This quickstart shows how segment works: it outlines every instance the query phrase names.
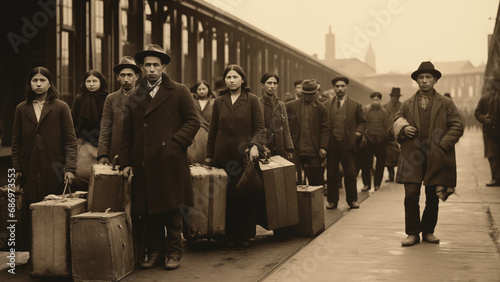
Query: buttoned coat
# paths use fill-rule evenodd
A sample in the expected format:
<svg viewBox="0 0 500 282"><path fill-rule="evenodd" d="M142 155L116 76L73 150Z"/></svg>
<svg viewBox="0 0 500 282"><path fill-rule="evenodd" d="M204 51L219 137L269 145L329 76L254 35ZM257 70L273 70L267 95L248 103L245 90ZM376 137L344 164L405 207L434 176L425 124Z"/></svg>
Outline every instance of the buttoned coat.
<svg viewBox="0 0 500 282"><path fill-rule="evenodd" d="M286 152L293 152L294 148L290 133L290 130L288 122L288 115L286 109L285 103L281 101L277 100L275 105L273 106L272 119L272 128L271 128L273 135L270 137L265 135L265 138L274 138L275 145L277 153L282 157L287 158ZM265 103L267 103L263 97L260 97L258 100L263 116L264 116L265 107ZM272 140L266 140L267 145ZM264 122L265 124L265 118L263 118Z"/></svg>
<svg viewBox="0 0 500 282"><path fill-rule="evenodd" d="M40 201L49 194L60 195L64 190L64 171L76 172L77 143L70 110L66 103L58 99L45 102L38 122L36 118L32 103L22 102L16 107L12 136L12 163L16 172L22 172L22 184L26 196L27 204Z"/></svg>
<svg viewBox="0 0 500 282"><path fill-rule="evenodd" d="M355 133L358 132L364 135L366 128L366 120L363 109L362 105L358 102L346 95L344 104L346 107L346 116L343 118L345 119L346 131L347 148L352 151L357 151L358 147L357 137ZM329 121L333 132L334 127L336 119L337 105L337 96L329 99L323 103L326 105L329 116ZM332 133L330 138L335 138Z"/></svg>
<svg viewBox="0 0 500 282"><path fill-rule="evenodd" d="M313 109L310 121L310 131L311 139L313 143L315 151L319 153L319 148L327 149L331 130L326 107L317 100L313 100ZM295 147L298 143L300 138L302 118L302 107L303 99L298 99L296 100L290 101L285 104L287 112L291 138Z"/></svg>
<svg viewBox="0 0 500 282"><path fill-rule="evenodd" d="M101 121L101 126L99 138L97 158L106 157L112 162L115 156L119 154L123 127L124 115L126 108L126 101L127 97L123 92L122 87L117 91L112 93L107 96L104 104L103 115ZM134 88L131 93L135 92L137 88Z"/></svg>
<svg viewBox="0 0 500 282"><path fill-rule="evenodd" d="M136 91L127 98L122 137L122 143L119 156L121 167L132 166L134 173L132 185L132 214L136 216L148 214L156 214L173 210L183 204L193 206L193 194L190 171L186 152L200 126L200 122L197 113L190 91L186 86L173 81L167 76L163 74L161 84L154 98L149 103L146 77Z"/></svg>
<svg viewBox="0 0 500 282"><path fill-rule="evenodd" d="M452 100L436 92L432 103L429 132L428 134L430 144L427 156L427 169L424 176L422 164L421 151L420 136L422 128L420 123L419 108L420 107L416 93L403 103L395 117L397 121L401 118L405 119L408 124L416 128L417 132L415 137L411 139L407 139L403 138L401 133L405 127L399 125L395 121L394 129L402 129L394 132L397 139L401 146L401 154L399 160L396 178L396 182L401 183L423 183L427 186L439 185L447 187L456 187L457 176L455 151L454 146L458 142L464 131L463 122L457 108Z"/></svg>
<svg viewBox="0 0 500 282"><path fill-rule="evenodd" d="M206 156L211 158L214 166L223 168L227 171L229 166L231 166L229 188L232 189L243 172L243 159L245 150L253 144L260 146L263 145L265 127L257 96L243 90L233 106L229 93L223 94L217 97L214 101L213 112L209 130Z"/></svg>

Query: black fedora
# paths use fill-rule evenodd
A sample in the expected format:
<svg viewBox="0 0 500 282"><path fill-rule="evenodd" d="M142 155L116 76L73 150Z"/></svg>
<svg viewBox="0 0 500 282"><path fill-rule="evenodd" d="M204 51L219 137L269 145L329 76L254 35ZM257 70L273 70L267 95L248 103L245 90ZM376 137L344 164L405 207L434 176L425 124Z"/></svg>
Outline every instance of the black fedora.
<svg viewBox="0 0 500 282"><path fill-rule="evenodd" d="M122 70L126 68L130 68L133 69L136 74L141 73L141 68L138 66L137 65L132 57L128 56L124 56L121 60L119 64L118 64L113 67L113 71L117 74L119 74L121 71Z"/></svg>
<svg viewBox="0 0 500 282"><path fill-rule="evenodd" d="M302 91L300 91L304 94L314 94L319 90L320 86L316 81L315 79L305 79L302 83Z"/></svg>
<svg viewBox="0 0 500 282"><path fill-rule="evenodd" d="M341 81L345 82L347 86L349 83L349 79L346 77L342 76L339 76L337 77L332 78L331 82L334 87L336 83L336 82Z"/></svg>
<svg viewBox="0 0 500 282"><path fill-rule="evenodd" d="M425 61L421 63L418 69L411 74L411 78L416 81L419 75L423 73L427 73L431 74L437 81L442 76L441 72L435 69L434 65L429 61Z"/></svg>
<svg viewBox="0 0 500 282"><path fill-rule="evenodd" d="M134 56L135 60L140 64L143 64L144 60L144 58L148 56L152 56L157 57L161 59L162 64L168 64L171 60L170 56L166 54L166 53L163 48L156 44L149 44L145 50L137 52Z"/></svg>
<svg viewBox="0 0 500 282"><path fill-rule="evenodd" d="M388 95L393 96L402 96L400 88L396 87L393 87L390 94Z"/></svg>

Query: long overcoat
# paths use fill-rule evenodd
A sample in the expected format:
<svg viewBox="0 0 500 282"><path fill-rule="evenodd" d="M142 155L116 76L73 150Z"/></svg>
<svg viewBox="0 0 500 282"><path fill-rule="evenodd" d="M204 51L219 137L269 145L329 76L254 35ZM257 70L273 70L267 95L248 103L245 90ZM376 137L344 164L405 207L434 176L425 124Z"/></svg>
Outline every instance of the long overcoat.
<svg viewBox="0 0 500 282"><path fill-rule="evenodd" d="M411 139L402 139L400 132L394 132L401 145L401 153L398 164L398 168L395 182L402 183L423 183L427 186L439 185L447 187L456 187L457 176L455 151L454 146L458 142L464 131L463 122L457 108L452 100L440 94L436 91L432 104L429 133L429 148L427 156L427 169L424 176L422 164L420 137L422 127L421 127L418 107L420 107L417 96L418 92L403 103L396 115L395 119L404 118L409 124L417 129L417 133L415 137ZM394 129L399 128L395 122Z"/></svg>
<svg viewBox="0 0 500 282"><path fill-rule="evenodd" d="M121 87L119 90L108 95L106 98L103 111L103 115L101 121L97 158L107 157L111 162L115 156L119 154L122 137L123 123L125 115L124 115L126 108L126 102L127 96L123 93L123 89ZM136 88L131 92L135 92Z"/></svg>
<svg viewBox="0 0 500 282"><path fill-rule="evenodd" d="M274 140L275 147L277 152L281 157L287 158L286 152L293 152L294 148L290 133L290 130L288 122L288 115L286 109L285 103L281 101L277 100L275 104L276 105L272 105L273 109L271 125L272 135L271 137L266 135L265 134L266 144L270 143L273 140L266 140L273 137ZM264 116L265 107L265 103L270 103L261 96L258 100L263 116ZM263 118L263 119L265 123L265 118Z"/></svg>
<svg viewBox="0 0 500 282"><path fill-rule="evenodd" d="M12 136L12 163L16 172L22 172L22 184L26 196L27 204L40 201L48 194L60 195L64 190L64 171L76 172L77 145L74 127L69 107L66 103L58 99L46 101L43 107L39 122L36 118L32 103L22 102L16 107Z"/></svg>
<svg viewBox="0 0 500 282"><path fill-rule="evenodd" d="M315 152L319 152L320 147L327 150L331 131L330 123L328 117L328 113L325 105L316 100L313 100L313 109L310 120L310 135L314 146ZM302 107L303 99L296 99L298 100L293 100L286 103L286 110L288 114L288 119L291 137L294 144L298 144L300 137L302 118Z"/></svg>
<svg viewBox="0 0 500 282"><path fill-rule="evenodd" d="M149 102L146 77L136 91L128 97L127 102L122 137L122 143L119 156L121 167L133 166L134 174L132 185L132 214L136 216L148 214L156 214L176 209L182 204L193 206L193 194L190 171L186 152L200 126L199 120L190 91L186 86L173 81L168 76L163 75L161 84L154 98Z"/></svg>
<svg viewBox="0 0 500 282"><path fill-rule="evenodd" d="M239 178L243 172L243 159L245 150L253 144L260 146L263 145L265 127L257 96L243 90L233 105L229 93L218 96L214 101L213 112L209 130L206 156L212 158L213 166L224 168L229 175L229 189L234 188Z"/></svg>
<svg viewBox="0 0 500 282"><path fill-rule="evenodd" d="M400 149L399 145L395 139L394 138L390 138L387 145L386 150L386 154L385 165L389 167L393 167L397 166L400 154ZM391 128L394 121L394 118L399 109L401 105L401 101L396 103L389 102L383 106L388 112L391 123Z"/></svg>
<svg viewBox="0 0 500 282"><path fill-rule="evenodd" d="M498 116L500 115L498 112L500 109L500 94L495 94L494 92L490 92L485 95L483 95L479 101L474 113L475 118L483 125L484 155L489 158L500 157L500 124L496 124L499 120Z"/></svg>

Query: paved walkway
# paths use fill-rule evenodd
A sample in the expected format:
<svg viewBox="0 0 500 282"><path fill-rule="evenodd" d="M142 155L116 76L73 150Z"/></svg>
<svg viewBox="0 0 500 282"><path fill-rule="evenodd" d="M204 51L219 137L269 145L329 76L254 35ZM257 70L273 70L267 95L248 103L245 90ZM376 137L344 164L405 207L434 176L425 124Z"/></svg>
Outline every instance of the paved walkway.
<svg viewBox="0 0 500 282"><path fill-rule="evenodd" d="M400 241L405 238L404 227L403 186L399 184L387 184L363 202L360 209L350 211L332 226L270 274L264 281L459 281L500 281L500 264L498 230L495 222L500 225L500 187L491 188L483 185L491 180L487 159L483 158L483 146L481 132L468 130L457 145L458 179L457 195L452 195L446 203L441 202L438 223L435 234L442 242L438 245L423 242L411 247L401 247ZM422 200L421 207L425 204Z"/></svg>

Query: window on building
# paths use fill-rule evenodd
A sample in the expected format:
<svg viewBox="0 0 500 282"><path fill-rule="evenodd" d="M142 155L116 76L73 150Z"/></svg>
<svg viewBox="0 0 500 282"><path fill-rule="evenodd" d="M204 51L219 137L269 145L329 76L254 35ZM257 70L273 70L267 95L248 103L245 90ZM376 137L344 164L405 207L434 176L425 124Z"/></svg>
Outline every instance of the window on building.
<svg viewBox="0 0 500 282"><path fill-rule="evenodd" d="M164 50L168 53L171 53L171 31L170 16L168 16L165 23L163 25L163 46Z"/></svg>
<svg viewBox="0 0 500 282"><path fill-rule="evenodd" d="M228 33L224 33L224 60L223 65L226 65L230 63L229 60L229 35ZM232 61L231 63L233 63Z"/></svg>
<svg viewBox="0 0 500 282"><path fill-rule="evenodd" d="M102 46L104 37L105 37L104 30L104 2L101 0L96 0L95 5L95 30L96 34L95 49L95 64L94 69L103 72L103 50Z"/></svg>
<svg viewBox="0 0 500 282"><path fill-rule="evenodd" d="M120 27L119 25L120 33L120 37L122 49L122 54L124 54L128 53L128 50L124 49L129 45L128 38L128 16L129 4L129 0L120 0Z"/></svg>
<svg viewBox="0 0 500 282"><path fill-rule="evenodd" d="M145 1L145 8L144 6L146 18L145 23L145 42L144 40L145 47L150 44L152 43L152 23L150 17L151 19L152 12L148 1Z"/></svg>
<svg viewBox="0 0 500 282"><path fill-rule="evenodd" d="M58 62L60 70L58 79L59 81L59 86L58 86L61 97L61 99L71 104L74 93L74 68L73 51L72 44L74 37L73 4L73 0L63 0L61 3L62 7L61 12L60 26L61 30L60 45L60 55L58 59Z"/></svg>

